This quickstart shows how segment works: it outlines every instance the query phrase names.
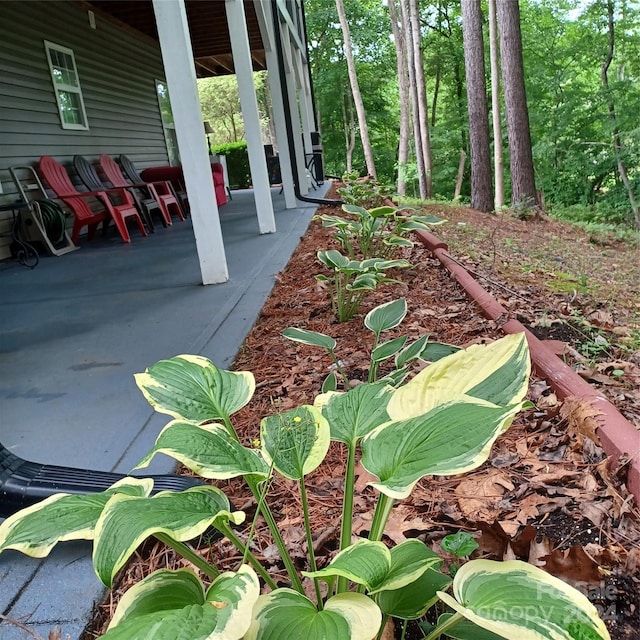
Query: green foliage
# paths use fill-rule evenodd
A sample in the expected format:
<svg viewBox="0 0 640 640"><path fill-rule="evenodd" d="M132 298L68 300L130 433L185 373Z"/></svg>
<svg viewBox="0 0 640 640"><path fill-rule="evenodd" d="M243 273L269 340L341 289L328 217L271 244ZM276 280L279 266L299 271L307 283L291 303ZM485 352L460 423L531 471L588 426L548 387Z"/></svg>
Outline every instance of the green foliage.
<svg viewBox="0 0 640 640"><path fill-rule="evenodd" d="M615 2L615 54L609 72L609 92L602 89L601 72L608 48L605 2L579 3L573 0L555 2L523 0L520 4L525 76L537 187L543 192L548 207L596 206L597 222L628 225L634 222L626 190L620 178L613 143L613 132L619 131L621 159L627 168L633 193L640 194L640 132L637 121L637 106L640 102L640 10L628 0ZM432 176L435 193L450 200L453 196L461 149L469 155L465 76L459 2L421 3L422 47L429 106L431 143L434 161ZM363 95L363 99L380 182L388 185L396 182L399 117L397 69L386 3L369 0L345 0L345 8L350 22L356 68ZM322 131L327 172L338 177L347 169L346 144L352 131L349 121L352 102L334 3L310 0L305 4L315 93ZM413 151L405 169L408 179L407 194L416 196L417 176ZM362 151L356 130L352 167L360 176L365 174ZM470 190L468 167L462 185L462 201L468 201ZM510 198L508 156L505 152L505 173L506 197ZM610 120L608 99L613 98L617 122ZM506 130L503 120L503 150L508 148ZM485 41L488 61L488 37Z"/></svg>
<svg viewBox="0 0 640 640"><path fill-rule="evenodd" d="M505 638L608 640L609 636L593 605L578 591L525 562L470 560L451 579L438 571L443 561L421 541L411 539L391 548L381 542L395 500L407 497L418 480L432 474L456 475L479 466L487 459L492 442L506 430L524 402L530 370L526 339L521 334L456 353L431 365L400 389L364 384L346 393L322 394L314 404L263 417L257 450L247 448L243 460L255 455L269 475L278 473L297 483L308 551L306 570L297 571L269 506L269 481L249 470L229 467L228 451L218 443L202 452L202 444L182 427L224 434L235 450L242 445L230 419L254 391L251 373L222 371L202 357L187 356L161 361L135 379L156 410L175 416L162 433L152 455L160 450L184 462L196 472L214 478L223 466L229 470L223 477L244 477L258 507L247 539L241 540L229 525L242 523L245 513L233 510L221 490L208 485L150 496L151 481L130 479L94 496L76 496L78 509L60 507L70 496L56 496L10 517L0 525L0 551L14 548L31 555L46 555L55 541L82 538L94 540L94 567L107 587L140 542L153 534L202 571L203 578L191 569L159 569L130 587L120 601L104 638L111 640L171 639L184 636L192 640L257 640L261 638L331 640L374 640L389 616L404 620L420 617L440 600L450 608L426 638L432 640L446 632L457 638L490 637L489 631ZM336 556L323 568L316 564L305 477L322 463L332 439L346 444L347 454L340 547ZM361 448L363 467L379 479L371 482L377 503L368 538L352 541L356 449ZM201 535L211 525L227 537L243 557L235 570L222 573L183 542ZM279 587L251 551L254 528L259 515L265 518L284 564L292 587ZM402 322L403 306L396 301L368 316L367 325L376 335ZM311 598L302 580L310 580L316 595ZM201 414L206 405L212 410L209 416ZM260 577L268 588L262 596ZM458 544L458 555L469 551ZM162 438L172 446L159 446Z"/></svg>
<svg viewBox="0 0 640 640"><path fill-rule="evenodd" d="M340 216L325 214L315 216L314 220L321 220L323 227L335 229L334 236L348 256L354 260L357 255L365 260L374 256L389 257L398 247L413 247L413 242L407 237L415 230L430 230L432 226L443 224L445 220L435 216L422 216L415 214L413 209L390 206L381 206L369 209L353 204L346 204L341 207L348 216Z"/></svg>
<svg viewBox="0 0 640 640"><path fill-rule="evenodd" d="M470 533L463 531L458 532L458 533L445 536L440 543L443 550L454 555L459 558L468 557L478 548L478 544Z"/></svg>
<svg viewBox="0 0 640 640"><path fill-rule="evenodd" d="M357 312L365 297L382 283L397 283L398 281L385 275L385 271L394 268L408 268L412 265L404 259L390 260L375 257L360 261L349 259L336 250L322 250L317 253L318 260L331 271L331 275L319 274L315 277L319 282L326 283L329 290L333 312L339 322L344 322L352 318Z"/></svg>
<svg viewBox="0 0 640 640"><path fill-rule="evenodd" d="M371 208L382 207L392 195L392 191L387 187L369 177L361 178L358 172L348 172L343 174L342 179L343 185L337 189L337 192L346 204L357 205L367 208Z"/></svg>
<svg viewBox="0 0 640 640"><path fill-rule="evenodd" d="M231 188L248 188L251 184L251 173L246 142L236 142L213 146L211 150L213 154L226 155L229 181Z"/></svg>
<svg viewBox="0 0 640 640"><path fill-rule="evenodd" d="M383 333L400 325L406 316L407 306L404 297L393 301L379 305L370 311L364 319L364 326L374 334L370 356L370 363L367 381L372 384L379 381L379 367L382 362L394 358L394 369L388 372L382 380L387 384L395 387L401 384L409 374L411 365L419 359L432 362L458 351L458 347L442 343L428 341L430 335L426 334L409 343L407 337L403 336L381 343L380 338ZM287 328L281 333L285 337L296 342L325 349L332 359L341 376L345 390L350 389L350 381L335 352L336 342L333 338L317 332L296 328ZM324 390L336 391L337 382L330 385L325 381Z"/></svg>

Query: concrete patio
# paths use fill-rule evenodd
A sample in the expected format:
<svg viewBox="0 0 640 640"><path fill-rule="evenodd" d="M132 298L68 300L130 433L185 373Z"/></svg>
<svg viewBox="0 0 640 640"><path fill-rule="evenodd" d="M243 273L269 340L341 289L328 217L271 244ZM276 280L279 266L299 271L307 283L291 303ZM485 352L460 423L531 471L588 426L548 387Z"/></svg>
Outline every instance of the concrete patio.
<svg viewBox="0 0 640 640"><path fill-rule="evenodd" d="M156 227L156 233L145 238L133 229L131 245L125 245L112 230L108 237L83 242L80 250L58 258L44 257L35 269L27 269L15 261L0 263L0 441L16 455L37 462L126 473L141 459L169 418L153 412L135 385L133 374L161 359L183 353L196 353L210 358L217 366L228 367L256 319L274 283L274 276L284 268L317 207L303 202L297 209L285 210L283 197L272 189L278 232L259 236L252 191L233 191L233 200L219 210L231 280L223 284L202 287L191 223L175 221L170 228ZM56 624L73 640L79 639L94 605L105 591L92 570L89 543L66 543L58 546L47 559L37 560L9 551L0 556L0 639L23 640L38 635L45 639ZM173 460L158 455L148 472L163 473L173 470ZM328 187L327 183L312 195L320 198ZM5 620L17 620L29 628L25 630Z"/></svg>

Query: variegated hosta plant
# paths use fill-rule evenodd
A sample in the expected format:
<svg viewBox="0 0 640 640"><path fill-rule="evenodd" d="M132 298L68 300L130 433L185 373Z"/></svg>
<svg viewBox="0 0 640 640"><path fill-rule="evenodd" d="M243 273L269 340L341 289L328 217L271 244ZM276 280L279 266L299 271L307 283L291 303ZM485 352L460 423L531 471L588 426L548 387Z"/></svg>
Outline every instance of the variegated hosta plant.
<svg viewBox="0 0 640 640"><path fill-rule="evenodd" d="M412 365L418 360L435 361L459 350L459 347L443 343L429 341L429 335L425 334L410 343L407 336L401 336L382 342L381 337L383 333L400 325L407 314L407 304L403 297L390 302L379 305L366 314L364 321L364 326L373 333L373 338L367 382L372 383L380 380L379 369L381 364L393 358L394 368L386 373L382 380L390 386L397 387L405 380L410 373ZM351 385L348 375L335 352L337 344L335 339L325 334L305 329L290 327L281 332L283 336L295 342L325 349L333 361L334 366L340 375L344 388L349 389ZM322 391L335 391L338 386L338 376L332 371L325 379L322 386Z"/></svg>
<svg viewBox="0 0 640 640"><path fill-rule="evenodd" d="M381 206L368 209L356 204L344 204L341 209L351 217L325 214L314 217L322 222L323 227L334 229L334 236L351 260L359 257L364 260L377 256L387 259L398 247L412 247L413 243L408 236L415 230L429 230L434 226L444 224L445 220L435 216L418 215L413 208L397 208L393 206Z"/></svg>
<svg viewBox="0 0 640 640"><path fill-rule="evenodd" d="M365 383L345 393L330 392L320 395L313 404L265 417L252 447L240 442L231 417L250 400L256 387L251 373L223 371L201 356L180 356L158 362L135 380L155 410L173 417L139 467L145 467L157 452L171 456L204 478L221 479L243 476L256 498L257 512L266 520L289 577L288 587L278 587L250 550L255 521L243 537L232 528L245 520L218 488L208 485L152 495L152 479L127 478L103 493L91 495L56 495L7 519L0 527L0 551L13 548L35 557L45 556L57 542L79 538L93 540L93 560L97 576L108 586L142 541L153 535L183 555L192 566L176 570L160 569L142 580L125 593L104 636L108 640L374 640L389 617L405 621L420 617L438 601L451 610L442 614L428 638L543 640L596 640L610 637L594 607L575 589L524 562L469 561L451 578L438 570L441 559L419 540L409 540L391 548L381 541L394 503L406 497L424 476L461 474L484 463L494 440L507 429L523 405L530 369L525 335L515 335L484 346L477 345L440 359L397 390L382 383ZM316 565L305 478L324 461L331 439L345 444L347 457L340 550L328 565ZM309 553L306 571L297 572L269 506L269 481L275 473L298 483ZM358 450L364 467L376 478L370 483L378 497L368 539L353 539L354 467ZM223 573L186 543L212 527L224 534L243 556L238 565Z"/></svg>

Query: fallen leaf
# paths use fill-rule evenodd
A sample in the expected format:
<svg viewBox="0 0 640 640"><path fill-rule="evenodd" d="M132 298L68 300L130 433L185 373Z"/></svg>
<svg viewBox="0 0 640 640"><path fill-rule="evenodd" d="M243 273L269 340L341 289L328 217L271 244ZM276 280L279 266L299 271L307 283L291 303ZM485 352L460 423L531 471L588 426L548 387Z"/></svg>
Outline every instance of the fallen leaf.
<svg viewBox="0 0 640 640"><path fill-rule="evenodd" d="M528 520L533 519L539 516L538 506L542 504L547 504L553 502L553 500L537 493L532 493L521 500L518 504L518 508L515 514L515 521L524 525Z"/></svg>
<svg viewBox="0 0 640 640"><path fill-rule="evenodd" d="M515 536L520 528L521 524L515 520L501 520L498 522L507 535L511 536ZM510 546L509 544L506 555L509 555ZM511 558L504 557L505 560ZM514 556L515 559L515 553Z"/></svg>
<svg viewBox="0 0 640 640"><path fill-rule="evenodd" d="M577 396L570 396L564 399L563 405L560 411L562 417L566 419L568 423L568 430L570 434L583 436L589 438L599 445L601 444L595 430L601 425L596 419L603 412L594 407L591 401L585 399Z"/></svg>
<svg viewBox="0 0 640 640"><path fill-rule="evenodd" d="M392 510L384 530L384 535L392 539L397 545L408 538L404 535L408 531L427 531L433 526L430 521L426 522L420 518L414 515L415 511L399 504L395 509Z"/></svg>
<svg viewBox="0 0 640 640"><path fill-rule="evenodd" d="M605 519L609 517L614 500L608 499L606 500L598 500L582 501L579 505L580 513L595 525L600 526Z"/></svg>
<svg viewBox="0 0 640 640"><path fill-rule="evenodd" d="M556 550L539 559L544 562L544 569L551 574L566 581L575 585L577 583L597 583L601 580L602 576L597 563L592 560L585 552L581 545L577 545L563 551Z"/></svg>
<svg viewBox="0 0 640 640"><path fill-rule="evenodd" d="M516 488L502 471L496 469L487 472L473 475L461 481L455 489L455 493L458 498L458 503L463 514L471 520L493 521L502 510L499 504L500 499L504 494L506 490L512 490Z"/></svg>

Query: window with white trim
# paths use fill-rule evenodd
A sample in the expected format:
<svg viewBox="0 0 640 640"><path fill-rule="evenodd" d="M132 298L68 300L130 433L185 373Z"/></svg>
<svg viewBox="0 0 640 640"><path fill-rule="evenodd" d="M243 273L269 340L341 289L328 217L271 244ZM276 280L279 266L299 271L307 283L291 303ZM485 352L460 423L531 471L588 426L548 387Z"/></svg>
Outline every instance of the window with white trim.
<svg viewBox="0 0 640 640"><path fill-rule="evenodd" d="M166 146L170 165L176 165L180 164L180 159L174 122L168 88L166 81L160 80L155 81L159 105L162 121Z"/></svg>
<svg viewBox="0 0 640 640"><path fill-rule="evenodd" d="M78 75L73 50L48 41L44 41L54 90L61 122L62 129L88 130L88 124Z"/></svg>

